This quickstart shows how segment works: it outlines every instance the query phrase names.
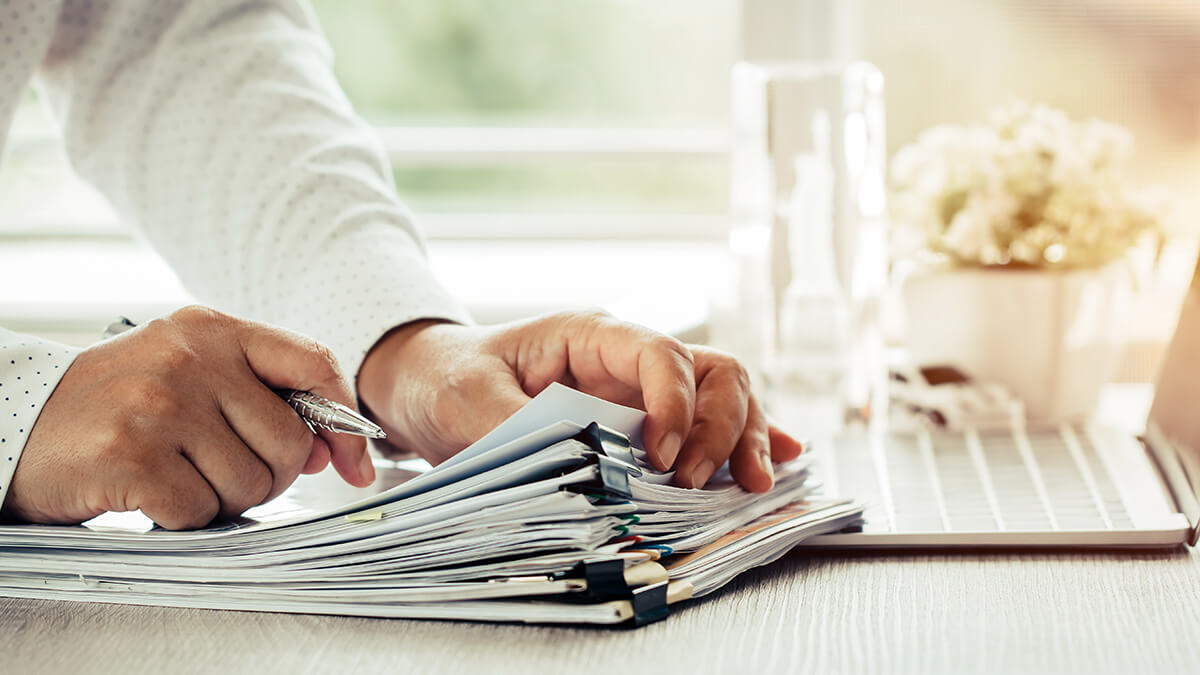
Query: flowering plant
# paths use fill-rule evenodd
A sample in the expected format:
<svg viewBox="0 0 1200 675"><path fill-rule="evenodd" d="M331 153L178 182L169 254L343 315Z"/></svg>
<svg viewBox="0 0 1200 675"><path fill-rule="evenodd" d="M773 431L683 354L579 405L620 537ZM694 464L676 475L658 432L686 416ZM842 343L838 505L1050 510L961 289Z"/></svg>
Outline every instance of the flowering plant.
<svg viewBox="0 0 1200 675"><path fill-rule="evenodd" d="M1127 185L1125 174L1132 148L1131 134L1118 125L1097 120L1075 123L1062 112L1038 105L1015 104L994 112L988 124L962 127L946 125L930 128L894 156L891 167L893 220L899 225L893 237L902 253L921 248L939 254L960 265L1028 267L1064 269L1102 266L1123 256L1147 234L1161 235L1160 195Z"/></svg>

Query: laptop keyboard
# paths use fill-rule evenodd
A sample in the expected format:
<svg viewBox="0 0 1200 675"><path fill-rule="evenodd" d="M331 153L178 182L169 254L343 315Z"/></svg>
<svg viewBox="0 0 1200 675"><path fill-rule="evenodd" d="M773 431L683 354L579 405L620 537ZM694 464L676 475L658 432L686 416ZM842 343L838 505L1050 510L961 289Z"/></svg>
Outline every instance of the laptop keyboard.
<svg viewBox="0 0 1200 675"><path fill-rule="evenodd" d="M1024 433L1002 432L932 432L889 436L881 448L873 449L865 433L845 435L838 440L829 480L835 493L855 496L867 504L865 531L961 532L1131 529L1133 524L1096 448L1084 430L1072 426L1059 429Z"/></svg>

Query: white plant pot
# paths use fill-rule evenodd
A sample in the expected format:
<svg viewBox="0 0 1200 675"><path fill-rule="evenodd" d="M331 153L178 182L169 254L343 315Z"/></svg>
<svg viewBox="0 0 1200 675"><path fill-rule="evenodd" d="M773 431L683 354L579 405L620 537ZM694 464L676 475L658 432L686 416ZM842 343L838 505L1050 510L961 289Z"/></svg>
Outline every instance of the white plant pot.
<svg viewBox="0 0 1200 675"><path fill-rule="evenodd" d="M1024 401L1030 422L1047 424L1083 419L1095 408L1100 388L1112 377L1120 361L1125 334L1123 323L1129 303L1129 270L1122 261L1100 269L1063 272L993 269L965 269L912 274L904 283L903 297L907 313L907 347L915 365L951 364L979 381L999 383Z"/></svg>

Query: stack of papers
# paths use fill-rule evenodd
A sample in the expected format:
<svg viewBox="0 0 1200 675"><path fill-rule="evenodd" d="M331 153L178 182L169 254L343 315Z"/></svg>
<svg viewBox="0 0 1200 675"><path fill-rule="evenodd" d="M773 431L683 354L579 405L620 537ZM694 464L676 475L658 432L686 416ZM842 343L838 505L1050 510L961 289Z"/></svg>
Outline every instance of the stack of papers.
<svg viewBox="0 0 1200 675"><path fill-rule="evenodd" d="M441 465L381 493L337 508L317 510L297 501L292 493L250 511L242 521L191 533L155 529L147 521L110 514L78 527L29 525L0 527L0 596L189 607L370 616L531 622L646 623L666 617L670 604L712 592L746 569L773 561L807 537L859 523L862 509L854 502L818 497L805 458L778 467L775 488L760 496L740 489L724 469L701 491L671 485L672 474L655 471L639 447L642 413L554 385L481 441Z"/></svg>

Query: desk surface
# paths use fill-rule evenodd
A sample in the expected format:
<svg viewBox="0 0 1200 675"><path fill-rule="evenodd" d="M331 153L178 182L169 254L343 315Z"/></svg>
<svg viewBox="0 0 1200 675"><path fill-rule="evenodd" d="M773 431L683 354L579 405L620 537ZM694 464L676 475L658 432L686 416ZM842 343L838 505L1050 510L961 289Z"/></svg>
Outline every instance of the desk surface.
<svg viewBox="0 0 1200 675"><path fill-rule="evenodd" d="M0 599L0 673L109 672L125 675L186 672L405 673L476 672L633 673L974 672L1200 672L1200 550L1180 549L1160 552L980 553L814 555L798 551L765 568L751 570L712 596L677 608L667 620L638 630L479 624L229 612ZM292 490L316 507L348 502L365 495L328 473L303 477ZM1111 387L1101 404L1107 419L1144 419L1147 388ZM403 478L382 468L380 484Z"/></svg>
<svg viewBox="0 0 1200 675"><path fill-rule="evenodd" d="M1200 661L1200 554L1180 550L1160 553L870 555L836 559L794 553L771 566L749 572L718 594L679 609L666 621L634 631L240 613L0 599L0 669L4 672L118 672L122 674L180 672L352 672L361 673L514 672L664 673L685 672L1196 672Z"/></svg>

